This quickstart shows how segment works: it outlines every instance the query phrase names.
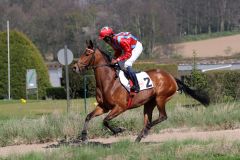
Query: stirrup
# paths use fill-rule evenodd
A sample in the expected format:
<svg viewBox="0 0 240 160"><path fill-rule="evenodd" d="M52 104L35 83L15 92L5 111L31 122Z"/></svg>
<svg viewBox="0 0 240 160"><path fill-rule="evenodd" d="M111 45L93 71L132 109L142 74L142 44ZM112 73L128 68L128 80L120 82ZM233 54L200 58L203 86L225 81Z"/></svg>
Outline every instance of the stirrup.
<svg viewBox="0 0 240 160"><path fill-rule="evenodd" d="M136 93L138 93L140 90L140 88L134 85L131 87L131 91L132 91Z"/></svg>

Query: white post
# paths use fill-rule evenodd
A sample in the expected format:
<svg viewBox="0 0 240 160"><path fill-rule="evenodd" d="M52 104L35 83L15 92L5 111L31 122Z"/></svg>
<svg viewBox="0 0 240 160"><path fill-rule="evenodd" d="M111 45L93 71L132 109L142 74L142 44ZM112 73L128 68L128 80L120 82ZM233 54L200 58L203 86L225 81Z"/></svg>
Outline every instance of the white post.
<svg viewBox="0 0 240 160"><path fill-rule="evenodd" d="M65 70L66 82L67 96L67 113L69 113L70 104L70 100L69 85L69 80L68 65L68 58L67 49L67 45L64 46L64 51L65 65Z"/></svg>
<svg viewBox="0 0 240 160"><path fill-rule="evenodd" d="M11 97L11 93L10 88L11 90L10 85L10 48L9 33L9 21L7 21L7 40L8 54L8 98L10 101Z"/></svg>

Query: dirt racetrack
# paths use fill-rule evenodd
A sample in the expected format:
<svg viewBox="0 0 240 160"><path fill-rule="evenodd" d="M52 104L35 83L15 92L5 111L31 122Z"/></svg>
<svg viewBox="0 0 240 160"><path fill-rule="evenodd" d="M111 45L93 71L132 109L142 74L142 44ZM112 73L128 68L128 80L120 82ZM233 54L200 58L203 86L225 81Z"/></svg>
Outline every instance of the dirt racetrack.
<svg viewBox="0 0 240 160"><path fill-rule="evenodd" d="M193 51L196 51L197 55L197 57L206 57L225 56L229 56L238 53L240 53L240 46L239 44L240 40L240 36L239 34L237 35L229 36L217 38L209 39L205 40L195 41L183 43L176 44L177 53L178 53L184 57L192 57L193 55Z"/></svg>
<svg viewBox="0 0 240 160"><path fill-rule="evenodd" d="M141 141L144 142L162 142L170 140L181 140L190 139L209 140L207 139L219 140L223 139L229 141L231 141L240 140L240 129L229 130L209 131L197 131L194 129L189 129L185 128L187 129L169 129L165 130L158 134L151 134L146 138ZM25 145L19 145L3 147L0 148L0 157L5 157L11 154L23 154L28 153L33 151L36 152L50 152L56 148L47 147L53 144L57 144L56 142L54 143L35 144ZM96 142L104 144L110 144L124 139L128 139L133 142L136 137L137 136L117 137L111 136L113 137L105 138L90 139L89 142Z"/></svg>

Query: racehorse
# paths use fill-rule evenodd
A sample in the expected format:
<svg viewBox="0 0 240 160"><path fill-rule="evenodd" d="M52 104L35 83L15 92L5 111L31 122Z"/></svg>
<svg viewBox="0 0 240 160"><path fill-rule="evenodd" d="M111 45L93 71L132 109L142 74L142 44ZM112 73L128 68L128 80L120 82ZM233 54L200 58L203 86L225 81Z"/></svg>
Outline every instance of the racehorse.
<svg viewBox="0 0 240 160"><path fill-rule="evenodd" d="M160 69L154 69L146 71L146 72L150 77L153 83L154 87L150 89L141 91L133 97L131 105L128 105L129 98L129 94L127 90L122 86L118 78L116 78L116 71L111 64L110 56L105 53L98 48L94 46L93 41L86 41L87 47L84 53L80 55L79 60L73 65L73 71L80 72L87 69L93 69L96 81L96 99L98 103L96 107L92 112L87 115L82 131L78 138L79 138L83 141L87 141L87 134L88 124L91 119L97 116L99 116L105 113L109 114L104 118L103 123L105 127L106 127L115 134L125 131L123 128L115 128L109 125L109 121L116 117L127 110L135 108L144 105L144 126L135 141L140 142L143 137L146 137L150 129L157 124L167 119L167 115L165 109L166 102L171 99L178 89L180 89L186 94L190 96L198 101L202 104L206 106L209 104L209 98L207 95L203 95L196 90L191 89L180 80L174 77L170 74ZM152 121L152 113L156 105L159 112L159 116L156 120Z"/></svg>

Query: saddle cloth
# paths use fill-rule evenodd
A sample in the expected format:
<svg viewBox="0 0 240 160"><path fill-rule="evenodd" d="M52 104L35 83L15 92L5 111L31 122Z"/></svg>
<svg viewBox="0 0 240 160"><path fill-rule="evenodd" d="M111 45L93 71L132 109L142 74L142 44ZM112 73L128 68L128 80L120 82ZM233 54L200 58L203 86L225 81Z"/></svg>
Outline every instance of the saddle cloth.
<svg viewBox="0 0 240 160"><path fill-rule="evenodd" d="M152 81L149 76L146 72L138 72L140 73L136 73L136 74L138 81L140 89L140 91L148 89L153 88L153 84ZM125 76L124 72L122 71L120 71L119 74L119 78L122 85L126 88L129 93L130 91L130 87L131 89L129 81Z"/></svg>

